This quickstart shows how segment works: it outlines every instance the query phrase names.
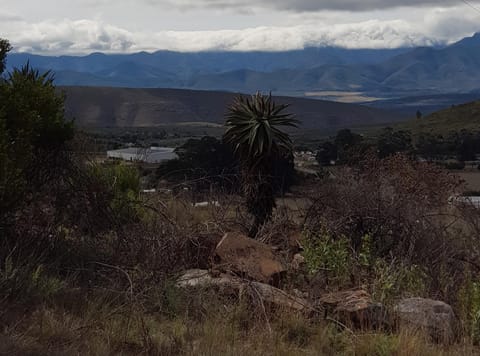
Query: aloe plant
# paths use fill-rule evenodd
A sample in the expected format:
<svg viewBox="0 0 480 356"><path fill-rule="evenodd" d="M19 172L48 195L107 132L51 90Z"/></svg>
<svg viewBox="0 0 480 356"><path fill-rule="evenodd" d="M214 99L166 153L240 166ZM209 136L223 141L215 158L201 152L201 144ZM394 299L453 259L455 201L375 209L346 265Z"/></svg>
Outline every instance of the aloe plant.
<svg viewBox="0 0 480 356"><path fill-rule="evenodd" d="M240 160L241 166L243 186L247 209L254 217L254 222L250 232L250 236L256 236L259 227L269 219L275 206L275 200L273 188L273 182L272 165L273 161L282 155L287 155L293 153L292 142L289 135L279 127L298 127L298 122L292 114L285 111L289 106L284 104L278 105L273 100L271 95L264 95L258 93L250 97L239 96L228 109L226 117L224 141L232 145Z"/></svg>

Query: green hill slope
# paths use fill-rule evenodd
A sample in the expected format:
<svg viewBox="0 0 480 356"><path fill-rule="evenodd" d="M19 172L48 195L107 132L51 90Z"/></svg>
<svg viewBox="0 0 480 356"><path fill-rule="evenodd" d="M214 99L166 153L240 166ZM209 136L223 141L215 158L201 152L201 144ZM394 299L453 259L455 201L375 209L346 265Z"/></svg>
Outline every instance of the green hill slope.
<svg viewBox="0 0 480 356"><path fill-rule="evenodd" d="M463 129L471 131L480 131L480 100L452 107L447 109L436 112L421 119L415 119L397 125L397 128L410 130L413 134L427 132L438 134L447 134L452 131L460 131Z"/></svg>

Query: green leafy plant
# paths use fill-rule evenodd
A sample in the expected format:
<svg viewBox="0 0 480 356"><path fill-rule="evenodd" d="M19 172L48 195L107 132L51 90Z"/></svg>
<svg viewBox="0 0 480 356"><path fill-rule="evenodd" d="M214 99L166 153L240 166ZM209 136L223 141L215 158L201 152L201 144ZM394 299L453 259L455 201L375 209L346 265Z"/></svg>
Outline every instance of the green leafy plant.
<svg viewBox="0 0 480 356"><path fill-rule="evenodd" d="M373 271L372 294L374 299L385 304L389 304L396 298L402 297L421 296L425 294L426 288L426 275L420 266L398 263L395 261L388 263L383 259L377 259L373 267Z"/></svg>
<svg viewBox="0 0 480 356"><path fill-rule="evenodd" d="M323 271L330 277L335 280L342 282L348 280L353 261L351 254L350 241L346 237L334 238L327 230L323 230L317 233L305 232L303 240L304 255L309 273L314 274Z"/></svg>
<svg viewBox="0 0 480 356"><path fill-rule="evenodd" d="M324 227L318 233L304 232L303 245L307 267L310 274L315 274L321 271L327 276L330 282L336 282L336 285L342 285L352 287L360 285L367 286L372 293L374 300L387 304L393 301L395 297L403 296L424 295L426 288L426 275L422 268L414 264L401 263L394 260L388 262L383 258L376 256L373 252L373 239L368 235L363 236L361 247L358 252L352 249L350 239L344 236L335 236ZM356 285L350 285L353 280Z"/></svg>
<svg viewBox="0 0 480 356"><path fill-rule="evenodd" d="M7 257L0 269L0 295L9 298L14 298L22 300L30 300L36 298L43 300L53 296L65 288L65 282L55 277L50 276L46 271L45 267L41 264L33 265L27 263L23 264L16 264L11 257Z"/></svg>
<svg viewBox="0 0 480 356"><path fill-rule="evenodd" d="M136 167L124 164L113 164L111 165L91 165L91 173L95 178L99 180L110 193L111 198L110 203L110 207L115 217L122 222L131 221L142 217L142 210L138 203L140 190L140 175Z"/></svg>

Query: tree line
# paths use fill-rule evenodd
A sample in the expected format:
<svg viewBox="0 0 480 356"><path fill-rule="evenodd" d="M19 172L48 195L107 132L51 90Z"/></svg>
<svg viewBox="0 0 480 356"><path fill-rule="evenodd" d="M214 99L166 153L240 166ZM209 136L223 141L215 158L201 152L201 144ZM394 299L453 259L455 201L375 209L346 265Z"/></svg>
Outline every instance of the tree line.
<svg viewBox="0 0 480 356"><path fill-rule="evenodd" d="M433 162L439 162L453 159L461 162L477 160L477 156L480 152L480 132L472 132L465 130L458 132L452 132L446 135L427 133L422 133L415 137L408 130L396 130L389 127L382 130L378 135L371 137L366 137L347 129L340 130L336 136L322 143L318 148L316 158L320 166L351 164L358 163L368 153L375 153L378 158L385 158L397 153L404 153L410 156L424 159Z"/></svg>

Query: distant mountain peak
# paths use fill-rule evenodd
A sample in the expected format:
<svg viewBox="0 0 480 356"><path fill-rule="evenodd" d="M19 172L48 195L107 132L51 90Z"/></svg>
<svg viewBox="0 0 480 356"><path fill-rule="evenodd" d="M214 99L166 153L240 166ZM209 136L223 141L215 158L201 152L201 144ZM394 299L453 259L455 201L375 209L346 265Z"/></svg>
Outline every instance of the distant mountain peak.
<svg viewBox="0 0 480 356"><path fill-rule="evenodd" d="M470 37L463 38L463 39L452 45L455 46L479 46L480 44L480 32L477 32Z"/></svg>
<svg viewBox="0 0 480 356"><path fill-rule="evenodd" d="M467 36L466 40L473 40L477 42L480 42L480 32L475 32L477 33L474 33L472 37L468 38Z"/></svg>

